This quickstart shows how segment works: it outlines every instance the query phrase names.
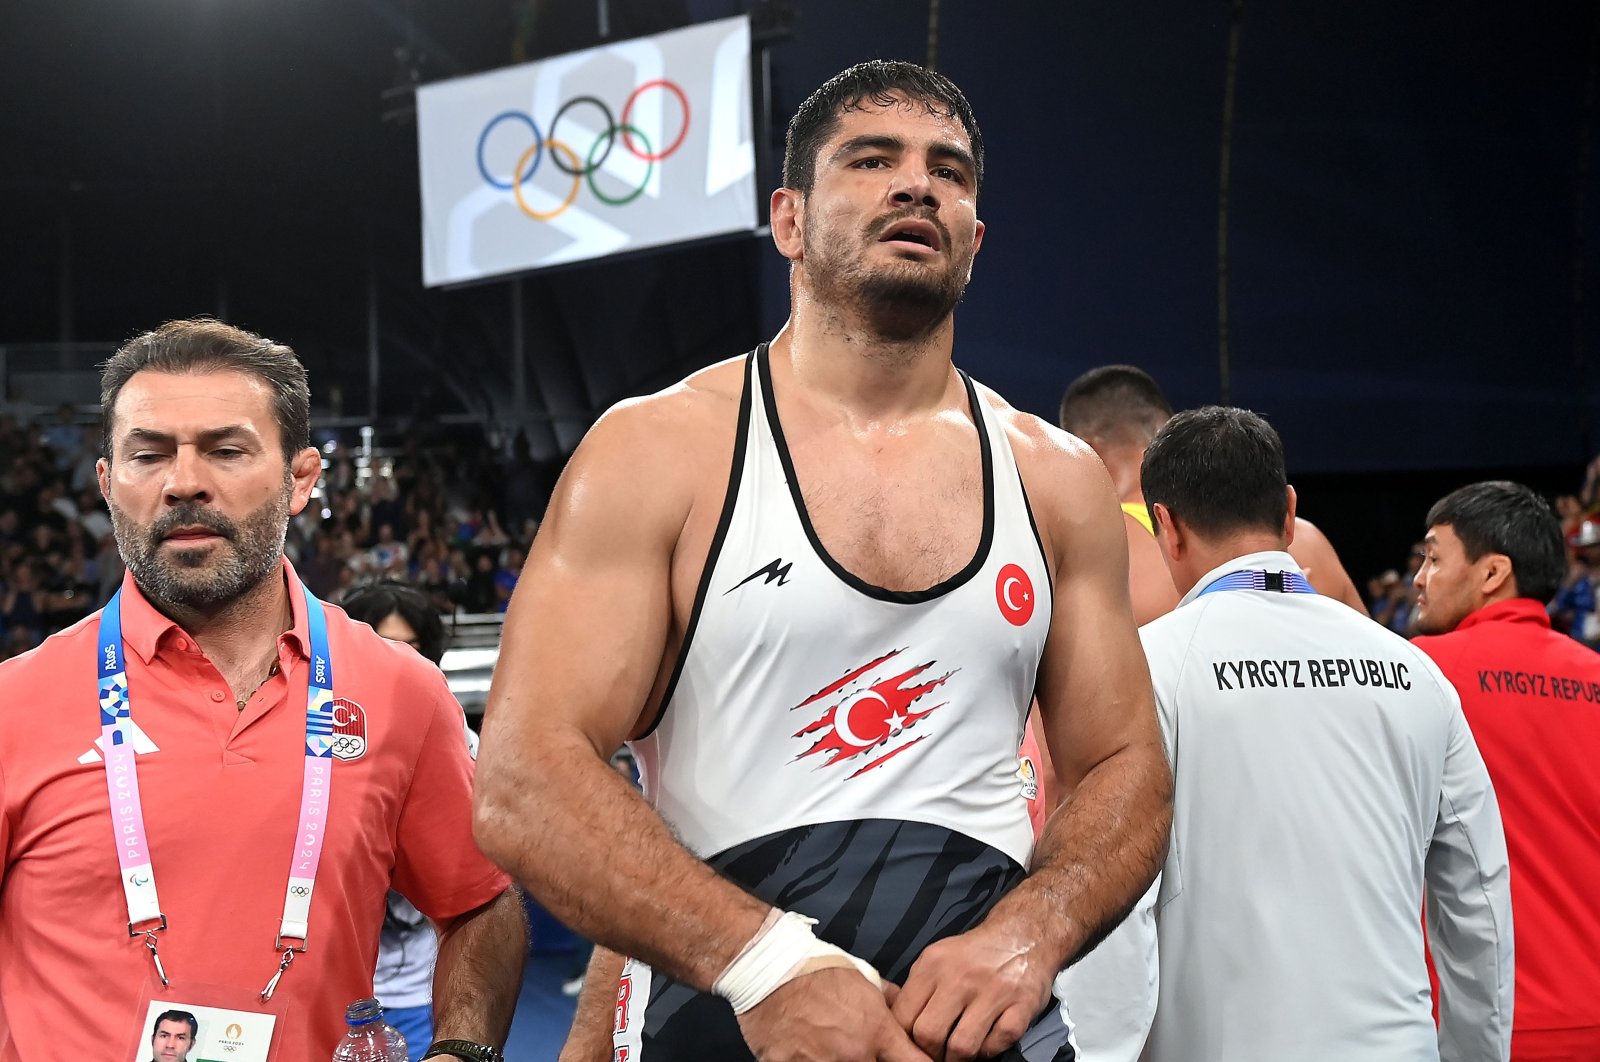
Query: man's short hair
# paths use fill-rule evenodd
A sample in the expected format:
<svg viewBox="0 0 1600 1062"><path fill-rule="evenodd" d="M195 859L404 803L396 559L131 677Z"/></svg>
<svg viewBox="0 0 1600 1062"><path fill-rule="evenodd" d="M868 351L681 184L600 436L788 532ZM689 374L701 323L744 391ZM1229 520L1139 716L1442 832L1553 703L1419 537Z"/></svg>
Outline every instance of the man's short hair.
<svg viewBox="0 0 1600 1062"><path fill-rule="evenodd" d="M128 341L103 364L101 384L102 457L112 457L113 410L121 389L137 372L148 371L179 375L232 371L254 376L266 383L273 393L275 417L286 462L309 445L310 397L306 371L290 347L213 319L174 320Z"/></svg>
<svg viewBox="0 0 1600 1062"><path fill-rule="evenodd" d="M1510 560L1518 594L1547 604L1554 597L1566 572L1566 561L1559 520L1549 504L1528 487L1509 481L1483 481L1460 488L1436 502L1427 514L1426 527L1449 525L1462 544L1469 561L1476 561L1489 552L1503 554Z"/></svg>
<svg viewBox="0 0 1600 1062"><path fill-rule="evenodd" d="M1155 380L1146 372L1132 365L1108 365L1089 370L1070 382L1061 400L1059 423L1063 429L1082 438L1097 438L1117 442L1147 444L1173 413L1172 406Z"/></svg>
<svg viewBox="0 0 1600 1062"><path fill-rule="evenodd" d="M836 132L844 111L865 109L866 103L886 107L905 101L919 103L929 115L957 118L967 133L975 165L974 194L981 188L984 165L983 141L973 111L961 90L945 76L907 61L871 60L851 67L829 79L802 103L788 125L783 170L784 186L808 194L814 186L816 159L824 143Z"/></svg>
<svg viewBox="0 0 1600 1062"><path fill-rule="evenodd" d="M190 1028L191 1041L198 1037L198 1019L193 1013L183 1010L172 1009L159 1014L152 1026L152 1034L151 1038L152 1044L162 1022L183 1022L188 1024Z"/></svg>
<svg viewBox="0 0 1600 1062"><path fill-rule="evenodd" d="M351 618L367 624L375 629L389 616L398 614L415 633L418 653L435 664L440 662L446 647L446 635L441 617L426 595L420 589L392 580L382 580L350 588L341 600L341 606Z"/></svg>
<svg viewBox="0 0 1600 1062"><path fill-rule="evenodd" d="M1264 530L1282 534L1288 513L1284 450L1279 435L1265 419L1250 411L1231 407L1209 406L1176 414L1160 429L1144 454L1140 475L1147 505L1163 504L1176 518L1206 537L1221 537L1234 532Z"/></svg>

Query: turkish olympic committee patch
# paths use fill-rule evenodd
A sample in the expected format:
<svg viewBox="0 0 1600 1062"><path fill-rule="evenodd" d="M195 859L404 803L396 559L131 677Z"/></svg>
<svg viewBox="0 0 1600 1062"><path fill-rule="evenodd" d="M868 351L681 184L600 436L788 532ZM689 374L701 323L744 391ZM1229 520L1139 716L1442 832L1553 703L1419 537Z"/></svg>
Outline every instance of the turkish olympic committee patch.
<svg viewBox="0 0 1600 1062"><path fill-rule="evenodd" d="M331 749L332 755L346 761L360 758L367 750L367 727L364 709L357 702L344 698L336 698L332 703L332 715L334 726Z"/></svg>

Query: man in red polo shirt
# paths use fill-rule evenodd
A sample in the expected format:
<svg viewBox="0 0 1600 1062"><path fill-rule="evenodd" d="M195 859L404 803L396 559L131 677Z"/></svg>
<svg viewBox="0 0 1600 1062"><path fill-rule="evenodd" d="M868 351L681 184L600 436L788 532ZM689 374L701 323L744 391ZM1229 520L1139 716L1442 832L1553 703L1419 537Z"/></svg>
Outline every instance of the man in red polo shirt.
<svg viewBox="0 0 1600 1062"><path fill-rule="evenodd" d="M1552 629L1545 608L1560 583L1566 562L1558 520L1548 505L1525 486L1493 480L1461 488L1436 503L1427 516L1426 557L1416 579L1421 647L1454 683L1497 792L1508 845L1516 942L1516 984L1512 1058L1516 1062L1590 1062L1600 1058L1600 907L1595 901L1600 873L1600 655Z"/></svg>
<svg viewBox="0 0 1600 1062"><path fill-rule="evenodd" d="M109 360L101 383L106 453L97 470L129 576L107 607L0 668L0 1062L53 1058L109 1060L144 1057L151 1020L169 1010L195 1015L195 1054L244 1062L326 1062L343 1032L345 1005L370 993L386 892L392 883L438 924L441 936L434 992L440 1058L497 1059L519 989L525 939L520 904L506 877L477 851L469 837L471 766L459 709L433 665L308 594L282 554L288 517L305 507L320 473L320 454L309 446L306 370L288 348L214 321L174 322L130 341Z"/></svg>

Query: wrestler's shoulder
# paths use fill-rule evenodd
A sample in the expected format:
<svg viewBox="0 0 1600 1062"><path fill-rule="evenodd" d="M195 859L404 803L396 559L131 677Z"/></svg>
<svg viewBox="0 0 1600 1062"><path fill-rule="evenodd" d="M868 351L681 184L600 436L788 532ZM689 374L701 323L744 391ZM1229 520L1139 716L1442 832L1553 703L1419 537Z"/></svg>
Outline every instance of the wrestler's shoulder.
<svg viewBox="0 0 1600 1062"><path fill-rule="evenodd" d="M1094 452L1086 443L1035 415L1018 410L996 391L982 384L976 384L979 396L997 416L1006 433L1014 454L1025 477L1032 471L1068 475L1069 481L1077 475L1104 475L1103 466Z"/></svg>
<svg viewBox="0 0 1600 1062"><path fill-rule="evenodd" d="M718 450L730 450L744 383L741 356L711 365L660 391L623 400L612 406L596 422L581 443L579 457L608 460L623 455L644 465L680 465L686 458L705 457Z"/></svg>

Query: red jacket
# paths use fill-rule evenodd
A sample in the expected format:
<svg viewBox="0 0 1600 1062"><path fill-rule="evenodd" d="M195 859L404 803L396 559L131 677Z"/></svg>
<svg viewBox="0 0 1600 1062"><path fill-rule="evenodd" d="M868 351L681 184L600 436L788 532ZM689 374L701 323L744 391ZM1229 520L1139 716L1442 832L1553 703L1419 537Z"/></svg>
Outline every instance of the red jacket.
<svg viewBox="0 0 1600 1062"><path fill-rule="evenodd" d="M1513 1058L1519 1057L1518 1038L1533 1046L1532 1031L1590 1030L1600 1044L1600 654L1552 630L1544 606L1529 598L1519 598L1486 606L1470 614L1452 633L1417 638L1414 643L1434 660L1459 691L1464 711L1496 789L1509 851L1514 924L1516 971Z"/></svg>

